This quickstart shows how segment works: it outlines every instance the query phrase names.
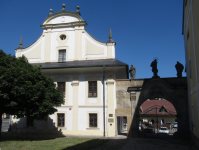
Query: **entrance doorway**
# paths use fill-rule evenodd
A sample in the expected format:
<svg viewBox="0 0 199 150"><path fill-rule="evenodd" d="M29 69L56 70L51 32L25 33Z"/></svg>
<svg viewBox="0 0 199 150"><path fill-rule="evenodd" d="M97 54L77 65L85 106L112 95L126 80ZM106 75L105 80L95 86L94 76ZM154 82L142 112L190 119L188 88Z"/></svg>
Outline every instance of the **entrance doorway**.
<svg viewBox="0 0 199 150"><path fill-rule="evenodd" d="M117 129L118 135L126 135L127 137L128 125L127 120L127 116L118 116L117 119Z"/></svg>

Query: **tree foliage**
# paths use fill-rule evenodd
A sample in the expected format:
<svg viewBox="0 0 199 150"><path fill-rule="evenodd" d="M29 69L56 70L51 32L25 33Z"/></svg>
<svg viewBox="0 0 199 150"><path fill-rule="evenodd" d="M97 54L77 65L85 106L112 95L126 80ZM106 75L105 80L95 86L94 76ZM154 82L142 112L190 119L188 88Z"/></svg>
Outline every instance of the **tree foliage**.
<svg viewBox="0 0 199 150"><path fill-rule="evenodd" d="M18 118L22 117L27 116L33 119L40 120L46 119L49 114L53 114L56 110L57 112L56 106L60 106L63 102L63 96L59 90L56 87L52 79L43 75L41 70L41 66L34 66L29 63L28 62L25 56L17 58L14 56L8 55L1 50L0 51L0 114L6 113L9 114L14 115Z"/></svg>

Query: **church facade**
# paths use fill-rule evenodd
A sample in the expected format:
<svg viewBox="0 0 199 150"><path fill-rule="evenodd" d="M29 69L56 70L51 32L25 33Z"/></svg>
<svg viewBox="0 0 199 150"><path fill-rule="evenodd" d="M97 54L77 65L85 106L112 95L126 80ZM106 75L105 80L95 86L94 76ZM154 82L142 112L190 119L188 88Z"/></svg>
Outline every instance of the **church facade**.
<svg viewBox="0 0 199 150"><path fill-rule="evenodd" d="M26 117L18 119L12 118L12 132L56 133L56 132L60 131L64 134L73 135L96 135L101 136L105 134L107 136L116 136L116 118L115 114L116 104L116 79L129 79L129 74L128 65L120 61L115 58L115 47L116 43L112 40L112 34L110 29L108 42L101 42L92 37L85 29L87 22L82 19L80 13L78 6L76 12L68 11L65 10L65 5L63 4L61 12L53 13L50 9L50 13L41 26L43 32L39 38L31 45L25 48L22 45L22 39L21 37L20 45L16 50L16 57L26 56L29 62L33 65L42 66L42 71L46 76L51 77L56 85L64 96L64 104L57 108L58 111L49 115L47 120L39 121L30 119Z"/></svg>

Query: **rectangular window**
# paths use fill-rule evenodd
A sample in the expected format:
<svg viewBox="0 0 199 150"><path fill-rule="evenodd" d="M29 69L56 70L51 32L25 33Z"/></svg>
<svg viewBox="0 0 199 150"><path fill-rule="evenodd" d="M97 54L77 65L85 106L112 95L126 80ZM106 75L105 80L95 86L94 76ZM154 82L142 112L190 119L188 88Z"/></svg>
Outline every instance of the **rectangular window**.
<svg viewBox="0 0 199 150"><path fill-rule="evenodd" d="M65 62L66 60L66 50L59 50L59 62Z"/></svg>
<svg viewBox="0 0 199 150"><path fill-rule="evenodd" d="M27 122L26 123L27 127L33 127L33 124L34 120L32 118L28 117L27 118Z"/></svg>
<svg viewBox="0 0 199 150"><path fill-rule="evenodd" d="M89 114L89 127L97 127L97 114L96 114L92 113L94 114Z"/></svg>
<svg viewBox="0 0 199 150"><path fill-rule="evenodd" d="M89 87L88 85L88 89L89 93L88 91L88 97L97 97L97 81L88 81Z"/></svg>
<svg viewBox="0 0 199 150"><path fill-rule="evenodd" d="M63 113L58 113L57 116L58 122L57 120L58 124L58 127L65 127L65 114Z"/></svg>
<svg viewBox="0 0 199 150"><path fill-rule="evenodd" d="M65 98L65 82L57 82L59 91L63 94L64 98Z"/></svg>

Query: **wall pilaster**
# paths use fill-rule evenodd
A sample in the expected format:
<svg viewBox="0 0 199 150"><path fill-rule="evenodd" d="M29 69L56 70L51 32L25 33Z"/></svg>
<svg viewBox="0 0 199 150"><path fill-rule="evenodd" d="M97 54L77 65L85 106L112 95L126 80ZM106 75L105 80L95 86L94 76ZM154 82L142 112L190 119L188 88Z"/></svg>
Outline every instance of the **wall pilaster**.
<svg viewBox="0 0 199 150"><path fill-rule="evenodd" d="M115 126L116 122L115 117L114 100L114 80L107 80L107 91L108 107L108 129L107 133L108 131L108 136L115 136Z"/></svg>
<svg viewBox="0 0 199 150"><path fill-rule="evenodd" d="M75 80L77 77L74 77L74 79L72 82L73 92L73 106L72 110L73 108L72 113L72 130L78 130L78 102L79 88L79 81L77 80Z"/></svg>

